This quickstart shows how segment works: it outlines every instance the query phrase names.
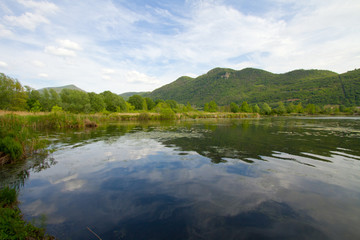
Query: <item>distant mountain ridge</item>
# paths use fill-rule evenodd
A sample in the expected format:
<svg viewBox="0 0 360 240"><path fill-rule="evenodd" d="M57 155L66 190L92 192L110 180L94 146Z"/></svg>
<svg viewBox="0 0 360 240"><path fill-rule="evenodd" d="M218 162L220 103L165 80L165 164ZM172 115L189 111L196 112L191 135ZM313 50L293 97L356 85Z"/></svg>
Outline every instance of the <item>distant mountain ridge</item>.
<svg viewBox="0 0 360 240"><path fill-rule="evenodd" d="M46 88L47 90L54 89L58 94L64 89L68 89L77 90L85 92L84 90L72 84L69 85L68 85L57 87L50 87L39 89L38 90L39 92L43 92Z"/></svg>
<svg viewBox="0 0 360 240"><path fill-rule="evenodd" d="M184 104L188 102L200 106L213 100L220 105L226 105L232 102L239 103L246 101L250 103L259 103L263 102L272 103L291 101L300 101L304 103L333 104L360 105L360 69L341 74L325 70L305 70L301 69L281 74L275 74L264 70L252 68L247 68L240 70L235 70L227 68L215 68L200 76L195 78L184 76L169 84L163 86L145 95L154 99L172 99Z"/></svg>

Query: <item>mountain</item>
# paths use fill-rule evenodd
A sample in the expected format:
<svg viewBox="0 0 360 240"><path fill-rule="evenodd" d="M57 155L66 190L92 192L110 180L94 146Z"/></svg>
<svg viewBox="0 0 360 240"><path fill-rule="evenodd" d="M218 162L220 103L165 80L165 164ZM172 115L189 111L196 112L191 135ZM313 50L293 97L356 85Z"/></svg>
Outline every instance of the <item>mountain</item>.
<svg viewBox="0 0 360 240"><path fill-rule="evenodd" d="M247 68L240 70L235 70L227 68L215 68L205 74L195 78L188 77L184 76L171 83L157 89L147 95L154 99L172 99L184 104L188 102L200 106L213 100L220 105L226 105L232 102L239 103L246 101L249 103L259 103L266 102L270 104L282 101L300 101L303 103L360 105L360 69L341 74L325 70L295 70L287 73L277 74L262 70L253 68Z"/></svg>
<svg viewBox="0 0 360 240"><path fill-rule="evenodd" d="M149 94L149 92L126 92L118 95L122 97L126 100L130 97L134 95L138 95L143 96Z"/></svg>
<svg viewBox="0 0 360 240"><path fill-rule="evenodd" d="M70 84L72 85L68 85L59 87L50 87L39 89L38 90L39 92L43 92L46 88L48 90L53 89L58 93L62 92L61 91L61 90L66 89L78 90L80 91L87 92L83 90L74 85Z"/></svg>

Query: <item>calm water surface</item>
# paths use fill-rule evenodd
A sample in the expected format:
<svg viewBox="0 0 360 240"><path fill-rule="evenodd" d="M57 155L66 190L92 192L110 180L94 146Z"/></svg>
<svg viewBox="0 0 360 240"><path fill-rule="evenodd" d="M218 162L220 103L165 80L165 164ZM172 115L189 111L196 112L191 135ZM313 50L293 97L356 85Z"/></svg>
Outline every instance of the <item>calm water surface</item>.
<svg viewBox="0 0 360 240"><path fill-rule="evenodd" d="M360 239L360 117L348 118L274 118L255 120L225 120L187 121L168 123L127 123L110 125L91 130L73 132L42 133L50 139L57 150L45 159L29 159L27 164L2 170L2 182L11 182L20 188L21 209L26 219L45 224L49 233L61 239L98 239L88 228L104 239Z"/></svg>

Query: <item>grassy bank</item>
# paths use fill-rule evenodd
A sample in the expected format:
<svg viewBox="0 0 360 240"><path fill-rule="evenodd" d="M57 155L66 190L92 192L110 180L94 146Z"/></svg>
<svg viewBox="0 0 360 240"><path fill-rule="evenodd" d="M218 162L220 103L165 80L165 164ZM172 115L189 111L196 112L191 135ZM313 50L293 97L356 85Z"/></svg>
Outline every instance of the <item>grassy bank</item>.
<svg viewBox="0 0 360 240"><path fill-rule="evenodd" d="M18 195L15 189L13 189L6 187L0 190L0 239L5 239L9 240L14 239L39 239L43 240L48 239L48 240L56 238L45 234L45 229L34 226L34 225L23 220L22 215L17 205L18 203L17 197Z"/></svg>

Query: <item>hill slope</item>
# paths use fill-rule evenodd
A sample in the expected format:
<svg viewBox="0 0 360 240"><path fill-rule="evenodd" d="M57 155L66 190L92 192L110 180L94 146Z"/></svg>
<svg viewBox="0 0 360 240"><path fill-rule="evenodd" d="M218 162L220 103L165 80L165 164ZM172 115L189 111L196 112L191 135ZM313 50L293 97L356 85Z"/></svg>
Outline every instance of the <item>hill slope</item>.
<svg viewBox="0 0 360 240"><path fill-rule="evenodd" d="M304 103L333 104L360 105L360 70L351 71L340 75L334 72L323 70L297 70L282 74L276 74L259 69L249 68L237 71L232 69L220 68L216 68L211 70L207 73L196 78L182 77L171 83L157 89L147 95L155 99L172 99L185 104L189 102L196 105L201 106L212 100L223 106L232 102L240 103L244 101L251 103L262 103L260 102L275 103L281 101L293 101L298 100Z"/></svg>
<svg viewBox="0 0 360 240"><path fill-rule="evenodd" d="M63 86L57 87L51 87L39 89L37 90L40 92L44 91L44 89L51 90L49 89L54 89L58 94L59 92L60 94L61 90L66 89L78 90L80 91L87 92L83 90L72 84L70 85Z"/></svg>
<svg viewBox="0 0 360 240"><path fill-rule="evenodd" d="M118 95L122 97L126 100L130 97L134 95L138 95L143 96L149 94L149 92L126 92Z"/></svg>

